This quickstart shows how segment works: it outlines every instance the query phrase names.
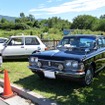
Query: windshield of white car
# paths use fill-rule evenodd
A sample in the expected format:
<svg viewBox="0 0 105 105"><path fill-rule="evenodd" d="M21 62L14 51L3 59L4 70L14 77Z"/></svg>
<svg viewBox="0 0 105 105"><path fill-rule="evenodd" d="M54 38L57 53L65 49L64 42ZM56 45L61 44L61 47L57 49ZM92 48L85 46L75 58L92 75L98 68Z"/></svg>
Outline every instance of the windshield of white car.
<svg viewBox="0 0 105 105"><path fill-rule="evenodd" d="M65 47L70 48L68 47L73 48L88 48L93 49L95 46L95 37L86 37L82 36L84 37L64 37L60 42L58 46L63 47Z"/></svg>
<svg viewBox="0 0 105 105"><path fill-rule="evenodd" d="M8 40L6 39L5 39L1 38L0 41L0 43L4 43Z"/></svg>

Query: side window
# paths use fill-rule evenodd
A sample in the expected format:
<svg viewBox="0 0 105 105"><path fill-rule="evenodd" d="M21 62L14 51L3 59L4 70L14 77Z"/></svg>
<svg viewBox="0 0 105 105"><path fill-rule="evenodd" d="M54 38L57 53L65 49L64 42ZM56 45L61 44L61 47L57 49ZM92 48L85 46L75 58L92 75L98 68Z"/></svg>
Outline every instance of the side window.
<svg viewBox="0 0 105 105"><path fill-rule="evenodd" d="M100 37L98 40L98 44L99 48L103 47L102 39Z"/></svg>
<svg viewBox="0 0 105 105"><path fill-rule="evenodd" d="M26 37L25 40L25 45L39 45L40 44L36 37Z"/></svg>
<svg viewBox="0 0 105 105"><path fill-rule="evenodd" d="M69 44L69 40L70 39L66 38L61 41L61 45Z"/></svg>
<svg viewBox="0 0 105 105"><path fill-rule="evenodd" d="M12 38L8 44L8 45L12 46L19 45L23 45L24 43L23 42L23 38Z"/></svg>
<svg viewBox="0 0 105 105"><path fill-rule="evenodd" d="M103 43L104 48L105 46L105 38L102 39Z"/></svg>

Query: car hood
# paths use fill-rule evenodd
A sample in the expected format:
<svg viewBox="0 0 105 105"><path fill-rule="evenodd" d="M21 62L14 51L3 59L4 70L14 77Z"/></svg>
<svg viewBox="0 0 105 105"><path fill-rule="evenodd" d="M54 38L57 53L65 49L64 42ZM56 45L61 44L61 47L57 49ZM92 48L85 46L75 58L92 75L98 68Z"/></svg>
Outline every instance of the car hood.
<svg viewBox="0 0 105 105"><path fill-rule="evenodd" d="M39 58L40 59L53 60L80 60L78 61L84 60L82 59L86 56L83 54L84 55L80 54L75 54L74 52L74 54L69 51L65 51L55 50L50 50L48 51L40 52L32 54L31 56L34 56Z"/></svg>

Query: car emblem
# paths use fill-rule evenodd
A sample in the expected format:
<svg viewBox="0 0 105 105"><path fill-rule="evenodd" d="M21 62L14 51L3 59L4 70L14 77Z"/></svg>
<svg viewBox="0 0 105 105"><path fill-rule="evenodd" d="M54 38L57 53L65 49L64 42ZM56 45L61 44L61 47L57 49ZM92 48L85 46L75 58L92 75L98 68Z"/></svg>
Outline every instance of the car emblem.
<svg viewBox="0 0 105 105"><path fill-rule="evenodd" d="M48 65L49 66L51 66L51 62L49 60Z"/></svg>

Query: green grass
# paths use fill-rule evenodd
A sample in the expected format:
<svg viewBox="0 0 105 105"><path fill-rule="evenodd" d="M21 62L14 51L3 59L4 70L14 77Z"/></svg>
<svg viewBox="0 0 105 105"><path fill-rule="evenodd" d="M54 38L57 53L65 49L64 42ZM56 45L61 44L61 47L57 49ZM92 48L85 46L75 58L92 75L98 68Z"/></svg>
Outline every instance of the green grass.
<svg viewBox="0 0 105 105"><path fill-rule="evenodd" d="M37 75L33 74L27 67L28 66L28 62L26 61L12 61L10 62L4 62L2 67L1 70L4 69L8 70L9 73L8 73L11 83L13 83L23 87L24 88L25 88L38 93L46 97L47 98L55 100L61 105L105 105L105 70L100 73L97 77L95 77L93 82L90 86L84 87L81 86L77 83L72 82L64 80L59 79L59 80L44 79L44 80L39 79ZM4 74L2 73L0 73L0 78L3 78L4 76Z"/></svg>

